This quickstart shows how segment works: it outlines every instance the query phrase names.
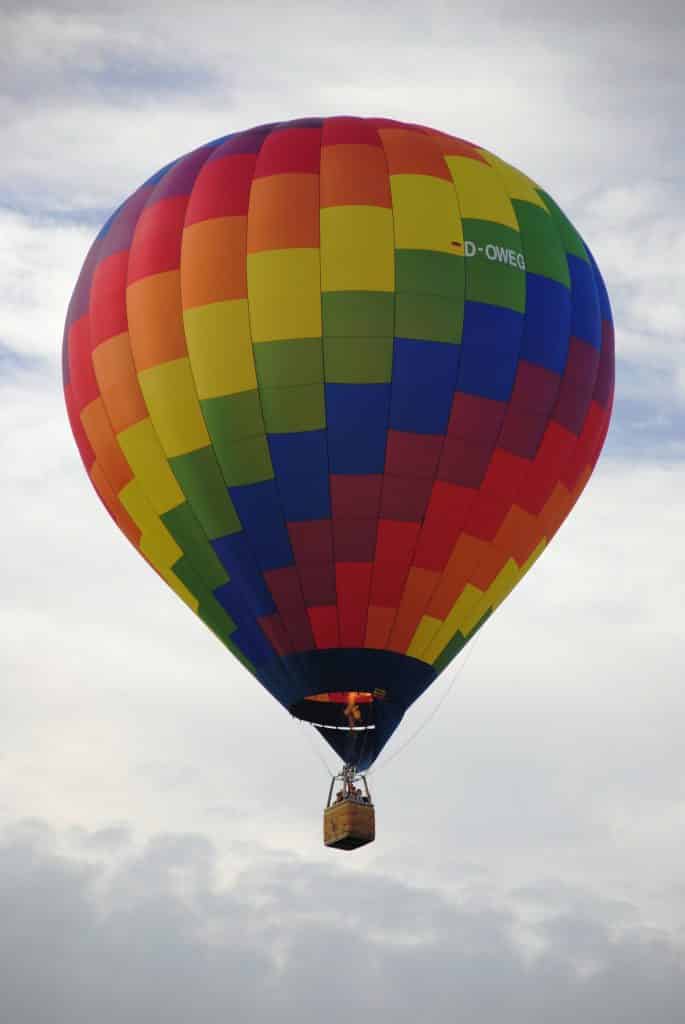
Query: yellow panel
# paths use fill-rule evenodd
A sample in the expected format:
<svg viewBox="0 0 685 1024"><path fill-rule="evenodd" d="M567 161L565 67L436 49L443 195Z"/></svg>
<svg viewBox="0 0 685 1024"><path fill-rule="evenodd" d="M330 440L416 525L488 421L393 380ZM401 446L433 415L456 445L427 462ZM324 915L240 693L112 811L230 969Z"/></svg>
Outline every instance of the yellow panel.
<svg viewBox="0 0 685 1024"><path fill-rule="evenodd" d="M447 155L445 159L455 182L462 219L476 219L487 220L503 224L517 231L519 227L512 205L505 192L504 185L493 168L477 160L459 156Z"/></svg>
<svg viewBox="0 0 685 1024"><path fill-rule="evenodd" d="M470 614L473 608L479 605L483 597L483 592L468 582L464 589L421 658L429 662L434 662L458 630L466 635L468 631L467 627L470 620Z"/></svg>
<svg viewBox="0 0 685 1024"><path fill-rule="evenodd" d="M249 307L253 342L321 337L321 331L320 267L319 248L293 248L255 253L248 256L247 263Z"/></svg>
<svg viewBox="0 0 685 1024"><path fill-rule="evenodd" d="M151 420L147 418L116 435L118 442L133 472L144 488L151 504L157 514L161 515L184 502L184 496L171 470Z"/></svg>
<svg viewBox="0 0 685 1024"><path fill-rule="evenodd" d="M524 564L521 568L521 574L522 576L527 573L543 552L547 544L547 539L543 538Z"/></svg>
<svg viewBox="0 0 685 1024"><path fill-rule="evenodd" d="M139 373L139 381L153 424L168 458L188 453L209 445L210 441L202 416L188 357L159 365Z"/></svg>
<svg viewBox="0 0 685 1024"><path fill-rule="evenodd" d="M441 620L434 617L424 615L421 620L415 632L409 647L406 652L407 656L420 657L423 650L431 641L442 624Z"/></svg>
<svg viewBox="0 0 685 1024"><path fill-rule="evenodd" d="M459 208L453 183L426 175L410 174L396 174L391 176L391 186L395 234L395 244L398 249L416 249L438 251L463 256L463 234Z"/></svg>
<svg viewBox="0 0 685 1024"><path fill-rule="evenodd" d="M522 575L521 571L513 559L509 559L490 586L485 595L486 603L494 609L504 600L520 580Z"/></svg>
<svg viewBox="0 0 685 1024"><path fill-rule="evenodd" d="M221 301L184 311L184 319L190 362L199 398L204 399L229 395L256 388L257 384L251 340L248 303L245 298L229 301Z"/></svg>
<svg viewBox="0 0 685 1024"><path fill-rule="evenodd" d="M126 510L142 531L140 549L155 567L160 571L171 566L184 554L164 525L155 514L139 481L133 480L119 493L119 499Z"/></svg>
<svg viewBox="0 0 685 1024"><path fill-rule="evenodd" d="M196 613L199 607L199 601L177 577L171 569L161 570L160 574L165 581L186 604Z"/></svg>
<svg viewBox="0 0 685 1024"><path fill-rule="evenodd" d="M377 206L355 205L345 205L321 209L321 262L322 266L321 291L385 291L390 292L394 290L394 245L393 214L390 209Z"/></svg>
<svg viewBox="0 0 685 1024"><path fill-rule="evenodd" d="M547 208L536 190L536 185L533 181L520 171L491 153L481 149L480 151L484 157L497 172L510 199L522 200L538 206L548 213Z"/></svg>

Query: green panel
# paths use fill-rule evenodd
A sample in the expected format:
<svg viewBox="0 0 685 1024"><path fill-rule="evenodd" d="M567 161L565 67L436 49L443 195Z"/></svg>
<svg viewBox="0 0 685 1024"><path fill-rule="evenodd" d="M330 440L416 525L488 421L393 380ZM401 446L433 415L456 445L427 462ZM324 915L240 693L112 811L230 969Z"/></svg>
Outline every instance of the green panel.
<svg viewBox="0 0 685 1024"><path fill-rule="evenodd" d="M566 252L589 262L587 253L581 237L563 212L549 195L541 189L537 189L538 193L550 211L559 232Z"/></svg>
<svg viewBox="0 0 685 1024"><path fill-rule="evenodd" d="M311 384L321 381L323 377L322 347L320 338L257 343L253 345L253 349L259 388L289 387L294 385Z"/></svg>
<svg viewBox="0 0 685 1024"><path fill-rule="evenodd" d="M201 619L215 634L241 663L252 673L256 674L255 666L250 662L231 638L236 629L232 619L215 598L210 595L200 605L197 614Z"/></svg>
<svg viewBox="0 0 685 1024"><path fill-rule="evenodd" d="M235 442L214 442L215 451L221 467L226 487L247 485L272 479L274 474L267 441L264 434Z"/></svg>
<svg viewBox="0 0 685 1024"><path fill-rule="evenodd" d="M196 572L204 585L212 590L228 581L228 576L210 543L190 505L187 502L161 515L162 521L185 554L174 566L174 571L190 589L193 589L184 577L179 576L178 567L189 563Z"/></svg>
<svg viewBox="0 0 685 1024"><path fill-rule="evenodd" d="M440 295L399 293L396 296L396 316L395 333L397 337L457 343L461 341L463 322L463 300Z"/></svg>
<svg viewBox="0 0 685 1024"><path fill-rule="evenodd" d="M338 337L386 337L394 335L394 292L347 291L345 292L327 292L322 294L323 335Z"/></svg>
<svg viewBox="0 0 685 1024"><path fill-rule="evenodd" d="M330 383L383 383L392 379L393 338L354 338L325 338L324 343L324 358L325 380Z"/></svg>
<svg viewBox="0 0 685 1024"><path fill-rule="evenodd" d="M260 391L266 428L268 433L279 433L300 432L321 429L325 426L325 408L323 382L318 384L284 388L267 388Z"/></svg>
<svg viewBox="0 0 685 1024"><path fill-rule="evenodd" d="M464 290L464 258L460 255L453 255L425 250L397 250L395 254L395 273L396 291L451 296L463 302Z"/></svg>
<svg viewBox="0 0 685 1024"><path fill-rule="evenodd" d="M565 251L561 243L560 234L552 217L538 206L525 201L514 199L513 204L519 225L525 258L526 268L528 272L552 279L570 288L570 278Z"/></svg>
<svg viewBox="0 0 685 1024"><path fill-rule="evenodd" d="M220 468L212 448L208 447L187 454L174 457L169 460L173 472L209 539L213 539L229 534L240 531L242 527L225 485Z"/></svg>
<svg viewBox="0 0 685 1024"><path fill-rule="evenodd" d="M208 431L215 445L220 440L228 442L265 433L258 390L254 390L226 396L202 400L201 405L203 414Z"/></svg>
<svg viewBox="0 0 685 1024"><path fill-rule="evenodd" d="M466 638L458 631L433 664L436 673L440 673L469 641L473 639L478 630L482 627L492 614L492 608L488 610L477 623L467 638Z"/></svg>
<svg viewBox="0 0 685 1024"><path fill-rule="evenodd" d="M520 234L509 227L493 222L474 219L463 219L466 259L466 299L512 309L524 313L526 296L525 275L525 262Z"/></svg>

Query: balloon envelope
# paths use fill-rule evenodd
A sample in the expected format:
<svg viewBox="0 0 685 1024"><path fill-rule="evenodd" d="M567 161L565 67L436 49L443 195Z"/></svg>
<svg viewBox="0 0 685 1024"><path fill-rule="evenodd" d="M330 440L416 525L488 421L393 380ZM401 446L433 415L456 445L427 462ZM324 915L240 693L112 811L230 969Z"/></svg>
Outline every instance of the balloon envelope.
<svg viewBox="0 0 685 1024"><path fill-rule="evenodd" d="M343 758L368 767L411 704L468 641L534 563L569 512L592 472L608 428L613 395L613 332L607 292L588 248L553 200L525 175L472 143L420 126L379 119L333 117L262 126L217 140L169 164L129 197L104 226L89 252L69 307L64 338L64 388L72 429L92 483L118 526L158 573L291 713L315 723Z"/></svg>

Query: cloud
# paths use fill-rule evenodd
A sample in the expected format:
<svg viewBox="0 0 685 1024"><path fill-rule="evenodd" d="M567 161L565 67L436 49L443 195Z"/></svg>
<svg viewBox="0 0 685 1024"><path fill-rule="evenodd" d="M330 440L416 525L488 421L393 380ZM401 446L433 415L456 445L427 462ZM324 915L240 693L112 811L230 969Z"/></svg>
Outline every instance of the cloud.
<svg viewBox="0 0 685 1024"><path fill-rule="evenodd" d="M165 834L123 852L101 850L95 841L87 853L74 851L65 838L37 821L5 827L0 840L0 905L6 925L0 934L0 974L4 1011L15 1024L54 1020L85 1024L96 1016L102 1022L161 1020L210 1024L231 1017L256 1023L275 1019L330 1019L334 1024L362 1014L383 1021L411 1022L430 1008L431 1019L460 1018L499 1022L504 1012L512 1024L593 1019L676 1024L685 994L682 949L672 934L650 930L629 907L613 908L587 891L570 896L563 886L510 894L508 900L474 898L465 887L456 898L370 873L360 878L338 860L321 867L253 847L249 864L237 850L237 872L228 882L215 849L200 836ZM546 919L525 926L536 945L522 943L516 933L523 923L522 906L543 899ZM236 857L230 846L221 852L229 862Z"/></svg>

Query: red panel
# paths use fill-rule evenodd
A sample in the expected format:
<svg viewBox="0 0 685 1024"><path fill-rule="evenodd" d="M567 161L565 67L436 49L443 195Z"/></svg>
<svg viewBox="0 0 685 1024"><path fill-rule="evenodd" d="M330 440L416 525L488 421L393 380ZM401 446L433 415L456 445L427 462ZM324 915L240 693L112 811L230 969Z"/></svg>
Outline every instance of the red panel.
<svg viewBox="0 0 685 1024"><path fill-rule="evenodd" d="M342 144L362 144L380 147L381 143L377 130L368 120L354 117L334 117L324 120L322 135L322 146L328 146Z"/></svg>
<svg viewBox="0 0 685 1024"><path fill-rule="evenodd" d="M614 382L614 327L609 321L602 321L602 344L599 365L593 398L603 407L610 405L610 401L613 394Z"/></svg>
<svg viewBox="0 0 685 1024"><path fill-rule="evenodd" d="M379 512L382 481L382 475L330 475L330 486L333 518L353 517L358 518L376 518Z"/></svg>
<svg viewBox="0 0 685 1024"><path fill-rule="evenodd" d="M312 650L315 644L309 617L303 603L298 608L279 609L283 623L287 631L293 652Z"/></svg>
<svg viewBox="0 0 685 1024"><path fill-rule="evenodd" d="M197 222L213 218L231 216L246 216L248 212L250 188L254 173L257 157L253 154L237 154L210 160L206 163L198 176L195 186L188 202L185 220L187 226Z"/></svg>
<svg viewBox="0 0 685 1024"><path fill-rule="evenodd" d="M335 562L372 562L374 557L378 519L365 519L336 518L333 523Z"/></svg>
<svg viewBox="0 0 685 1024"><path fill-rule="evenodd" d="M265 616L258 619L258 623L277 654L282 656L291 653L293 649L287 633L281 619L280 615L276 613L269 616Z"/></svg>
<svg viewBox="0 0 685 1024"><path fill-rule="evenodd" d="M531 461L497 448L493 453L481 490L483 494L499 498L511 505L528 470L531 466Z"/></svg>
<svg viewBox="0 0 685 1024"><path fill-rule="evenodd" d="M363 647L364 643L372 568L371 564L343 564L336 565L336 581L338 597L338 608L340 628L340 647Z"/></svg>
<svg viewBox="0 0 685 1024"><path fill-rule="evenodd" d="M303 596L299 578L296 567L294 565L263 572L265 581L273 597L280 613L287 609L303 608Z"/></svg>
<svg viewBox="0 0 685 1024"><path fill-rule="evenodd" d="M95 460L95 454L85 433L75 399L72 385L70 384L65 387L65 398L68 416L72 430L77 446L86 469L90 470Z"/></svg>
<svg viewBox="0 0 685 1024"><path fill-rule="evenodd" d="M442 435L431 435L389 430L387 436L385 470L387 474L433 478L435 475L444 439Z"/></svg>
<svg viewBox="0 0 685 1024"><path fill-rule="evenodd" d="M421 521L424 515L432 489L432 478L420 478L412 476L394 476L388 475L384 478L381 503L381 516L388 519L417 523Z"/></svg>
<svg viewBox="0 0 685 1024"><path fill-rule="evenodd" d="M186 208L188 200L188 196L173 196L156 203L143 211L138 221L131 246L128 269L128 284L150 275L176 269L180 266L181 240Z"/></svg>
<svg viewBox="0 0 685 1024"><path fill-rule="evenodd" d="M287 527L295 559L298 564L329 562L333 562L333 547L332 528L330 519L288 522Z"/></svg>
<svg viewBox="0 0 685 1024"><path fill-rule="evenodd" d="M476 444L486 446L494 446L499 435L507 407L507 403L460 392L456 392L453 399L450 418L447 431L447 437L466 439Z"/></svg>
<svg viewBox="0 0 685 1024"><path fill-rule="evenodd" d="M87 314L73 323L69 329L68 346L70 382L74 399L79 410L97 398L100 393L93 366L91 352L89 318Z"/></svg>
<svg viewBox="0 0 685 1024"><path fill-rule="evenodd" d="M420 567L433 570L441 570L445 565L477 494L476 490L438 481L434 485L414 557L414 564Z"/></svg>
<svg viewBox="0 0 685 1024"><path fill-rule="evenodd" d="M561 384L558 399L553 412L554 420L576 435L580 433L595 386L599 364L599 351L590 344L573 337L570 340L566 367Z"/></svg>
<svg viewBox="0 0 685 1024"><path fill-rule="evenodd" d="M406 552L413 550L419 535L420 524L412 522L400 522L388 520L379 520L376 552L376 563L398 561L406 565Z"/></svg>
<svg viewBox="0 0 685 1024"><path fill-rule="evenodd" d="M546 412L527 412L510 408L506 415L499 442L500 447L516 455L529 459L533 459L540 445L549 417Z"/></svg>
<svg viewBox="0 0 685 1024"><path fill-rule="evenodd" d="M333 562L328 560L327 562L298 564L298 573L306 607L326 604L335 604L336 600L335 572Z"/></svg>
<svg viewBox="0 0 685 1024"><path fill-rule="evenodd" d="M558 394L561 378L561 374L525 360L519 360L514 387L510 402L510 407L531 412L535 411L547 414L551 412Z"/></svg>
<svg viewBox="0 0 685 1024"><path fill-rule="evenodd" d="M307 610L316 647L322 649L337 647L339 642L338 614L336 605L321 605L323 606L309 607Z"/></svg>
<svg viewBox="0 0 685 1024"><path fill-rule="evenodd" d="M255 177L262 177L267 175L298 172L319 173L321 137L321 129L310 127L293 127L271 132L265 141L259 153L255 170Z"/></svg>
<svg viewBox="0 0 685 1024"><path fill-rule="evenodd" d="M447 482L468 488L478 488L485 476L493 449L490 444L483 445L455 437L446 439L443 449L438 470L438 479Z"/></svg>
<svg viewBox="0 0 685 1024"><path fill-rule="evenodd" d="M471 509L466 520L465 527L466 532L481 540L492 541L503 522L510 508L510 502L496 497L491 497L484 494L480 494Z"/></svg>
<svg viewBox="0 0 685 1024"><path fill-rule="evenodd" d="M120 251L108 257L95 268L91 291L90 318L90 342L92 350L102 342L125 332L128 328L125 298L128 262L128 251Z"/></svg>
<svg viewBox="0 0 685 1024"><path fill-rule="evenodd" d="M410 555L402 561L394 561L390 562L376 561L373 568L373 576L371 592L371 604L375 606L387 607L396 609L399 605L409 570L411 559Z"/></svg>

